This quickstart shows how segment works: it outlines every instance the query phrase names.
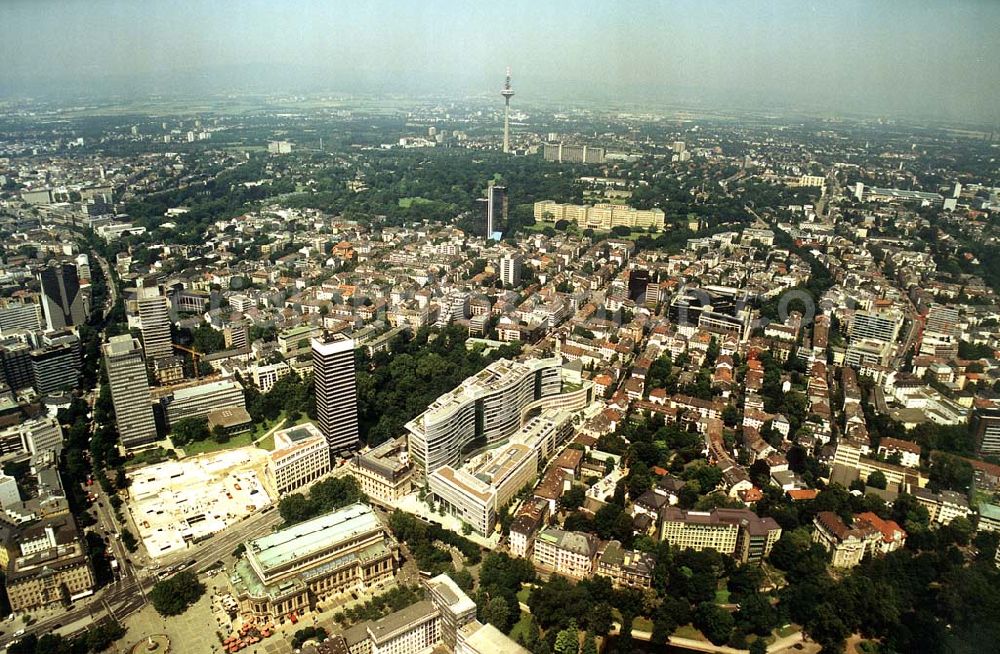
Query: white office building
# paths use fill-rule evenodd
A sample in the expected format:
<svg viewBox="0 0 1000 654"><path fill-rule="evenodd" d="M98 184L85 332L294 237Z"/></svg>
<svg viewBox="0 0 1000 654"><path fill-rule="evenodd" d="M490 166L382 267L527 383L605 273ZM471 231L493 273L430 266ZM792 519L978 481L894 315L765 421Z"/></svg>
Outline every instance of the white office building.
<svg viewBox="0 0 1000 654"><path fill-rule="evenodd" d="M499 360L463 382L459 387L435 400L426 411L408 423L410 454L419 472L425 476L446 464L457 468L465 452L498 445L521 429L524 410L531 404L543 398L559 394L561 390L561 358L554 357L546 359L533 359L526 361Z"/></svg>
<svg viewBox="0 0 1000 654"><path fill-rule="evenodd" d="M278 431L274 435L275 449L271 452L268 462L267 475L277 493L279 498L296 491L320 479L331 471L331 458L326 439L320 430L310 422L296 426Z"/></svg>
<svg viewBox="0 0 1000 654"><path fill-rule="evenodd" d="M113 337L104 345L103 350L118 430L123 446L128 449L144 446L156 440L157 434L151 401L147 373L140 342L127 334Z"/></svg>

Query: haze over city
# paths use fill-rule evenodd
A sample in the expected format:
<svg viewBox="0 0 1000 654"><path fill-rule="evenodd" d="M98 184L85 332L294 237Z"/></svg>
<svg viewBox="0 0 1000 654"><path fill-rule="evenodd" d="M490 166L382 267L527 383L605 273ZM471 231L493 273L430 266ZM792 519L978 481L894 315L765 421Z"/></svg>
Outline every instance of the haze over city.
<svg viewBox="0 0 1000 654"><path fill-rule="evenodd" d="M184 1L174 2L11 0L0 5L0 51L3 55L0 91L5 96L63 93L104 94L334 91L449 95L491 91L504 65L514 66L523 95L542 102L604 100L781 110L799 109L830 114L859 112L996 123L1000 85L1000 44L993 29L1000 20L1000 4L991 1L925 2L682 1L674 2L458 2Z"/></svg>

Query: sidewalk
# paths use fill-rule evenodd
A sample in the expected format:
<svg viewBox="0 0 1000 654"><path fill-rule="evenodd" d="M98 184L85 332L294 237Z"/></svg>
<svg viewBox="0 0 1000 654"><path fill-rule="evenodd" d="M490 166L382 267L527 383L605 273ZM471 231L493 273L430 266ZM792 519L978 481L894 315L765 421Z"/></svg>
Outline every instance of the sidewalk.
<svg viewBox="0 0 1000 654"><path fill-rule="evenodd" d="M401 498L396 507L405 512L412 513L430 522L435 523L447 530L458 534L479 545L488 549L495 549L501 540L501 534L494 533L490 538L486 538L474 532L467 535L463 533L461 521L449 514L442 515L429 509L426 502L419 500L416 493L412 493Z"/></svg>

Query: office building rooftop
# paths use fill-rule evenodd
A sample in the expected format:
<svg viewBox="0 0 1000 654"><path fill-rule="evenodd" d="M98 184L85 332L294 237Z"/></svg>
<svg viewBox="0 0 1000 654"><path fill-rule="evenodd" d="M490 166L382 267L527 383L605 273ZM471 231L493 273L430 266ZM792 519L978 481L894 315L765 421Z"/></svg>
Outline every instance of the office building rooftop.
<svg viewBox="0 0 1000 654"><path fill-rule="evenodd" d="M370 506L356 503L324 515L290 527L247 543L247 556L256 559L261 569L265 571L314 554L328 547L333 543L341 542L357 535L381 529L381 525Z"/></svg>

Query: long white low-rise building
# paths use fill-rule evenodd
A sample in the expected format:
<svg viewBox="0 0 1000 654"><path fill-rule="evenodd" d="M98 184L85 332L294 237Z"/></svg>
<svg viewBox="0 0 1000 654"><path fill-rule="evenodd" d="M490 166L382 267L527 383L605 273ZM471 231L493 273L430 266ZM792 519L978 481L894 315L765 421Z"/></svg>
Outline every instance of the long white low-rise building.
<svg viewBox="0 0 1000 654"><path fill-rule="evenodd" d="M559 446L573 434L572 413L564 410L550 410L533 418L512 437L508 445L483 453L460 469L445 465L431 473L428 478L429 490L447 512L471 526L477 532L488 537L494 528L499 511L514 499L519 491L536 480L538 472Z"/></svg>
<svg viewBox="0 0 1000 654"><path fill-rule="evenodd" d="M470 525L475 531L488 536L495 524L497 512L513 498L519 490L536 479L538 468L537 451L523 444L512 444L498 450L478 468L457 470L448 465L436 470L429 476L429 487L434 496L442 502L446 511Z"/></svg>

